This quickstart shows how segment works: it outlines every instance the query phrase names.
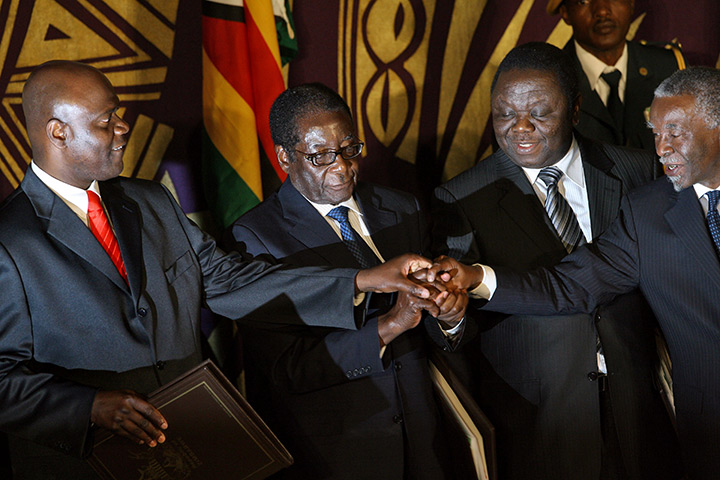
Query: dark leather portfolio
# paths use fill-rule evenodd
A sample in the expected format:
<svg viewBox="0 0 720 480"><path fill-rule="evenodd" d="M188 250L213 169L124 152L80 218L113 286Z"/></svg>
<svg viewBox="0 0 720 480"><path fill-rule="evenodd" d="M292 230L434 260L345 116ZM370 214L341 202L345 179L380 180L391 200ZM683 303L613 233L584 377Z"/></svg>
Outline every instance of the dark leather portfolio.
<svg viewBox="0 0 720 480"><path fill-rule="evenodd" d="M150 395L149 400L161 412L168 422L165 442L153 448L137 444L103 430L96 435L93 451L88 461L104 480L178 480L207 479L260 480L292 464L292 457L252 408L216 366L208 360Z"/></svg>

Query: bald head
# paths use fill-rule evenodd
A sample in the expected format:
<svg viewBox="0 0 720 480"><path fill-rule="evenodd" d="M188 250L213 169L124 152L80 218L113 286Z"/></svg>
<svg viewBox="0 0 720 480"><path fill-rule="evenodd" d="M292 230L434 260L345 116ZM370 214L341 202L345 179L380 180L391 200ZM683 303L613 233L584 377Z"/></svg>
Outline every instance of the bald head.
<svg viewBox="0 0 720 480"><path fill-rule="evenodd" d="M82 95L84 80L100 81L107 84L111 88L110 83L100 71L88 65L76 62L57 60L44 63L35 69L29 77L24 87L22 95L22 104L31 145L35 154L37 150L42 148L46 135L45 128L49 120L56 118L62 121L67 121L62 118L62 110L77 103L77 99Z"/></svg>
<svg viewBox="0 0 720 480"><path fill-rule="evenodd" d="M84 188L93 180L104 180L119 175L122 170L122 156L129 127L116 113L120 102L109 80L97 69L81 63L66 61L50 61L36 68L29 77L23 90L22 99L28 134L32 148L34 162L49 174L67 183Z"/></svg>

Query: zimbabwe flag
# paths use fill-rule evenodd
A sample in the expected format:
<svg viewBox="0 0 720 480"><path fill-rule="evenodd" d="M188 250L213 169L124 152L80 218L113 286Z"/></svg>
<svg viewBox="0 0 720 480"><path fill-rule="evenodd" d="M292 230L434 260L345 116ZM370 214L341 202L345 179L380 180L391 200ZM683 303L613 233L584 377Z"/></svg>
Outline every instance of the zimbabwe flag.
<svg viewBox="0 0 720 480"><path fill-rule="evenodd" d="M226 228L237 218L263 199L263 190L272 191L285 177L277 162L268 122L271 103L285 88L281 65L294 56L296 49L289 7L286 0L203 0L202 34L203 38L203 180L206 199L219 227Z"/></svg>

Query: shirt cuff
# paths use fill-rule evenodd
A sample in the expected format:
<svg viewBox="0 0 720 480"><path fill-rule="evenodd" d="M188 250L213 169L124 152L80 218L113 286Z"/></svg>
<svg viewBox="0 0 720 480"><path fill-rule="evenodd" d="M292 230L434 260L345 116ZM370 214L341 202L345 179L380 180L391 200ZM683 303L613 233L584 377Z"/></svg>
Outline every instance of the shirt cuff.
<svg viewBox="0 0 720 480"><path fill-rule="evenodd" d="M444 329L441 322L438 321L442 332L445 337L452 340L456 336L460 333L464 327L465 317L463 317L458 323L457 325L449 329Z"/></svg>
<svg viewBox="0 0 720 480"><path fill-rule="evenodd" d="M354 296L354 306L356 307L360 305L364 301L365 297L365 292L360 292Z"/></svg>
<svg viewBox="0 0 720 480"><path fill-rule="evenodd" d="M473 266L480 267L483 272L483 280L477 287L468 293L471 298L489 300L492 298L497 287L497 282L494 270L488 266L480 264L473 264Z"/></svg>

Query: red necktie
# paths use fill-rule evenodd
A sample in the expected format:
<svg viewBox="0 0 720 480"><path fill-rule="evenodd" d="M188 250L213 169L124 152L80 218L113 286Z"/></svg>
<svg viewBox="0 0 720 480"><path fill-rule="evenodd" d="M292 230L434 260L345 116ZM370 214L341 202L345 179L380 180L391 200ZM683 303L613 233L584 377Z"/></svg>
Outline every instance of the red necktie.
<svg viewBox="0 0 720 480"><path fill-rule="evenodd" d="M88 190L88 221L92 232L103 247L127 284L127 275L117 240L107 218L101 203L100 198L95 192Z"/></svg>

